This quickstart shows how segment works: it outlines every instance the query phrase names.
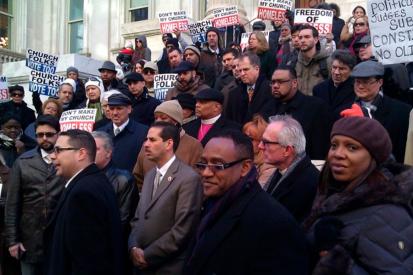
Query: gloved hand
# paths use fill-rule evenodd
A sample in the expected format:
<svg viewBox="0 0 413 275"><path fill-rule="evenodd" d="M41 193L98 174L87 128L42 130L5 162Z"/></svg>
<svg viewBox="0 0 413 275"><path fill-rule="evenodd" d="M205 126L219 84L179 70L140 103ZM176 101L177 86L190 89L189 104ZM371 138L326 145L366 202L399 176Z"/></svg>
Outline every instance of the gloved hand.
<svg viewBox="0 0 413 275"><path fill-rule="evenodd" d="M364 117L364 114L362 109L361 106L355 103L354 103L350 109L346 109L341 112L340 115L343 117Z"/></svg>

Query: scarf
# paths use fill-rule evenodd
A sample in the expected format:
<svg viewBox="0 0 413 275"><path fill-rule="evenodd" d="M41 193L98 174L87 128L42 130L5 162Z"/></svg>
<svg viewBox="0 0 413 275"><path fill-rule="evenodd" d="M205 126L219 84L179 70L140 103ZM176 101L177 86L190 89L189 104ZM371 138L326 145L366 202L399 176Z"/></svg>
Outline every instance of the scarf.
<svg viewBox="0 0 413 275"><path fill-rule="evenodd" d="M97 109L95 121L96 122L102 119L103 118L102 107L100 102L95 102L97 103L90 103L88 104L88 108L93 109Z"/></svg>
<svg viewBox="0 0 413 275"><path fill-rule="evenodd" d="M193 91L196 91L200 84L200 76L196 75L193 79L192 81L185 85L178 81L175 82L175 85L178 91L183 92L189 93L193 93Z"/></svg>

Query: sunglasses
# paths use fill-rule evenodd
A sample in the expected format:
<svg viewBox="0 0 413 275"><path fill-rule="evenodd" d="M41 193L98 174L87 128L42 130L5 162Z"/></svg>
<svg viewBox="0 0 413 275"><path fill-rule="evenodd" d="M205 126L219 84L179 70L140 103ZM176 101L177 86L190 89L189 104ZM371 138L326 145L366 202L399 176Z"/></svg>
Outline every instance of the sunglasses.
<svg viewBox="0 0 413 275"><path fill-rule="evenodd" d="M147 75L149 74L154 75L156 74L155 71L149 70L144 70L143 73Z"/></svg>
<svg viewBox="0 0 413 275"><path fill-rule="evenodd" d="M365 26L365 23L354 23L354 25L355 27L360 26Z"/></svg>
<svg viewBox="0 0 413 275"><path fill-rule="evenodd" d="M25 96L21 93L13 93L9 96L14 97L23 97Z"/></svg>
<svg viewBox="0 0 413 275"><path fill-rule="evenodd" d="M54 132L38 132L40 133L36 133L36 137L39 138L41 138L45 136L45 137L50 138L56 135L58 133Z"/></svg>

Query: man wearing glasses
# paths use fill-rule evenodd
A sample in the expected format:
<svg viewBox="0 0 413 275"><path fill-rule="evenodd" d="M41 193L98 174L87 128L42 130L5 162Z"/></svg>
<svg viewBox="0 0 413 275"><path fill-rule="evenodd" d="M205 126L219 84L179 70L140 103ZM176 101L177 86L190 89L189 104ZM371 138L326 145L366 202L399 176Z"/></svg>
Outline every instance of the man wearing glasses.
<svg viewBox="0 0 413 275"><path fill-rule="evenodd" d="M141 196L135 216L131 223L133 228L129 238L129 251L133 264L142 271L136 274L183 274L182 270L189 242L194 234L194 230L198 223L201 210L202 198L202 188L199 177L193 169L176 158L175 154L180 140L180 131L175 125L161 120L153 124L148 133L144 144L145 156L150 160L156 163L156 166L145 175Z"/></svg>
<svg viewBox="0 0 413 275"><path fill-rule="evenodd" d="M271 89L273 97L263 108L261 113L267 120L270 116L277 115L290 115L300 123L304 131L307 142L306 151L311 159L324 160L326 156L329 146L329 137L331 126L331 114L327 105L324 101L319 98L311 96L306 96L298 90L298 82L296 72L292 67L284 65L280 65L275 71L272 76L271 83Z"/></svg>
<svg viewBox="0 0 413 275"><path fill-rule="evenodd" d="M200 224L197 229L185 267L185 274L284 274L297 275L307 274L307 258L304 237L294 219L287 210L269 196L261 187L256 179L257 173L253 163L253 149L252 144L248 137L238 131L227 130L222 132L210 140L205 147L200 161L196 166L202 178L203 190L205 199Z"/></svg>
<svg viewBox="0 0 413 275"><path fill-rule="evenodd" d="M121 224L115 191L103 172L101 172L94 162L96 153L96 142L90 133L76 129L60 133L51 156L58 175L66 179L65 190L51 219L46 229L45 235L48 246L46 267L48 275L83 274L123 274L123 261Z"/></svg>
<svg viewBox="0 0 413 275"><path fill-rule="evenodd" d="M299 122L289 116L283 115L278 115L270 118L270 123L265 130L263 134L262 139L258 147L263 152L264 162L277 168L264 188L270 195L284 206L296 219L300 224L309 215L317 189L319 171L311 162L305 151L306 140L301 126Z"/></svg>
<svg viewBox="0 0 413 275"><path fill-rule="evenodd" d="M6 102L0 104L0 114L3 115L6 113L12 113L18 117L22 125L23 130L30 124L36 120L35 114L33 110L29 108L24 100L25 92L23 87L19 85L16 85L8 87L11 101Z"/></svg>
<svg viewBox="0 0 413 275"><path fill-rule="evenodd" d="M57 135L60 129L58 120L54 117L49 115L45 115L38 118L35 124L36 138L38 146L34 149L23 154L17 159L10 174L8 195L6 204L5 221L5 236L6 242L10 255L20 261L23 275L32 274L43 274L44 248L45 248L43 238L44 229L49 221L64 187L64 179L56 175L56 173L52 163L51 156L57 139Z"/></svg>

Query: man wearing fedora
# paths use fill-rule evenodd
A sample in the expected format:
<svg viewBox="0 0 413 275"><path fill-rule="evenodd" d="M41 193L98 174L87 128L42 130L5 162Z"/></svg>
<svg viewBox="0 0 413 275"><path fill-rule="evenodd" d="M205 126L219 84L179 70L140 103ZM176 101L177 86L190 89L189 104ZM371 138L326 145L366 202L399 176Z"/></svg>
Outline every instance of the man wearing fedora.
<svg viewBox="0 0 413 275"><path fill-rule="evenodd" d="M110 61L104 61L101 68L97 69L100 73L100 78L101 78L103 82L104 90L107 91L115 89L130 97L130 94L126 85L116 79L116 75L117 73L116 68L114 63Z"/></svg>
<svg viewBox="0 0 413 275"><path fill-rule="evenodd" d="M200 76L196 74L196 70L192 63L188 61L183 61L175 68L171 71L178 74L177 80L175 83L173 88L169 89L166 95L166 100L170 100L175 97L179 94L185 93L189 93L195 95L201 90L205 89L210 87L207 85L202 83Z"/></svg>
<svg viewBox="0 0 413 275"><path fill-rule="evenodd" d="M108 105L110 109L112 123L108 123L104 126L96 130L103 131L109 134L113 138L114 147L112 159L115 166L121 169L124 169L132 172L137 156L145 139L148 128L144 125L129 118L129 116L132 110L131 101L128 97L122 94L114 94L108 98Z"/></svg>

